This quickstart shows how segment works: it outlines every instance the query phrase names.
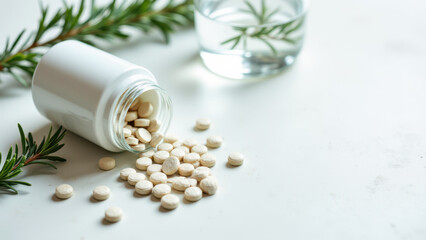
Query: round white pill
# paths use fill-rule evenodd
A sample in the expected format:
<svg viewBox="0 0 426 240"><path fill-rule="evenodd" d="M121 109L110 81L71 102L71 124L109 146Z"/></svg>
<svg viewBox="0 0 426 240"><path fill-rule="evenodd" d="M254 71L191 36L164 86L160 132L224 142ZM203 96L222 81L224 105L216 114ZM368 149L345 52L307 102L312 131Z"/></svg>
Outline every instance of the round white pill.
<svg viewBox="0 0 426 240"><path fill-rule="evenodd" d="M109 221L107 222L112 222L112 223L120 221L123 215L121 208L117 207L109 207L105 212L105 220Z"/></svg>
<svg viewBox="0 0 426 240"><path fill-rule="evenodd" d="M173 142L172 144L174 148L176 148L182 146L183 146L183 142L178 140L178 141Z"/></svg>
<svg viewBox="0 0 426 240"><path fill-rule="evenodd" d="M167 134L164 138L164 142L168 143L172 143L171 144L179 140L177 136L172 134Z"/></svg>
<svg viewBox="0 0 426 240"><path fill-rule="evenodd" d="M66 199L70 198L73 194L73 187L71 185L67 184L60 184L56 189L55 194L57 198L62 199Z"/></svg>
<svg viewBox="0 0 426 240"><path fill-rule="evenodd" d="M179 175L184 176L191 176L192 173L194 169L194 166L192 164L188 163L182 163L184 164L180 164L178 170Z"/></svg>
<svg viewBox="0 0 426 240"><path fill-rule="evenodd" d="M202 155L200 161L201 165L208 167L213 167L216 163L216 158L213 154L207 153L206 153Z"/></svg>
<svg viewBox="0 0 426 240"><path fill-rule="evenodd" d="M229 154L228 159L228 163L233 166L238 166L242 165L244 161L244 156L240 153L236 152L232 152L234 153Z"/></svg>
<svg viewBox="0 0 426 240"><path fill-rule="evenodd" d="M134 120L134 126L137 127L148 127L150 123L150 120L148 119L141 118Z"/></svg>
<svg viewBox="0 0 426 240"><path fill-rule="evenodd" d="M153 159L152 158L155 153L154 150L150 150L139 154L139 157L145 157Z"/></svg>
<svg viewBox="0 0 426 240"><path fill-rule="evenodd" d="M200 182L200 187L203 191L204 192L210 195L214 195L216 193L218 186L217 188L217 183L216 179L210 176L205 178Z"/></svg>
<svg viewBox="0 0 426 240"><path fill-rule="evenodd" d="M180 164L180 162L178 158L171 156L164 161L162 165L162 171L167 175L172 175L177 172Z"/></svg>
<svg viewBox="0 0 426 240"><path fill-rule="evenodd" d="M157 151L154 155L153 157L154 161L155 162L159 164L162 164L170 155L171 154L167 151Z"/></svg>
<svg viewBox="0 0 426 240"><path fill-rule="evenodd" d="M155 186L154 186L152 190L153 197L160 198L167 194L171 193L171 187L169 185L165 184L159 184Z"/></svg>
<svg viewBox="0 0 426 240"><path fill-rule="evenodd" d="M159 144L157 147L157 150L160 151L165 151L169 152L173 150L173 145L169 143L161 143L163 144Z"/></svg>
<svg viewBox="0 0 426 240"><path fill-rule="evenodd" d="M115 159L111 157L104 157L100 159L99 159L98 163L98 167L102 170L107 171L112 169L115 168L116 164Z"/></svg>
<svg viewBox="0 0 426 240"><path fill-rule="evenodd" d="M124 168L126 169L122 169L120 172L120 177L122 180L126 180L127 182L128 176L132 173L136 173L136 170L132 168Z"/></svg>
<svg viewBox="0 0 426 240"><path fill-rule="evenodd" d="M193 147L192 146L191 152L194 153L198 153L200 155L204 154L208 152L208 148L204 145L197 145Z"/></svg>
<svg viewBox="0 0 426 240"><path fill-rule="evenodd" d="M179 149L183 150L185 154L190 153L190 151L188 147L182 146L178 146L180 147L176 147L175 149Z"/></svg>
<svg viewBox="0 0 426 240"><path fill-rule="evenodd" d="M161 141L163 138L162 134L155 132L154 132L150 135L152 136L152 140L151 140L150 144L152 147L156 147Z"/></svg>
<svg viewBox="0 0 426 240"><path fill-rule="evenodd" d="M128 176L128 183L133 186L138 182L142 180L145 180L146 178L146 176L144 174L140 173L130 173Z"/></svg>
<svg viewBox="0 0 426 240"><path fill-rule="evenodd" d="M140 170L144 170L143 171L147 170L148 166L152 165L152 160L150 158L146 157L141 157L136 160L136 168Z"/></svg>
<svg viewBox="0 0 426 240"><path fill-rule="evenodd" d="M183 145L189 148L190 149L195 146L198 145L198 141L192 138L188 138L183 141Z"/></svg>
<svg viewBox="0 0 426 240"><path fill-rule="evenodd" d="M131 130L127 128L123 128L123 134L125 138L128 137L130 137L132 134Z"/></svg>
<svg viewBox="0 0 426 240"><path fill-rule="evenodd" d="M179 161L181 161L185 155L186 154L184 150L183 149L175 148L177 149L173 149L170 153L170 157L171 156L178 158Z"/></svg>
<svg viewBox="0 0 426 240"><path fill-rule="evenodd" d="M100 201L108 199L110 195L110 189L106 186L97 186L93 191L93 198Z"/></svg>
<svg viewBox="0 0 426 240"><path fill-rule="evenodd" d="M134 135L137 129L138 128L136 128L131 125L126 125L128 126L123 127L130 130L132 135Z"/></svg>
<svg viewBox="0 0 426 240"><path fill-rule="evenodd" d="M155 185L165 183L167 183L167 175L161 172L155 172L150 175L149 180Z"/></svg>
<svg viewBox="0 0 426 240"><path fill-rule="evenodd" d="M132 146L133 149L140 152L145 150L146 147L145 144L138 144L134 146Z"/></svg>
<svg viewBox="0 0 426 240"><path fill-rule="evenodd" d="M137 120L137 112L135 111L129 111L126 113L125 120L126 122L130 122L135 120L136 118Z"/></svg>
<svg viewBox="0 0 426 240"><path fill-rule="evenodd" d="M136 138L132 136L125 138L126 143L131 146L134 146L138 144L139 142L140 141Z"/></svg>
<svg viewBox="0 0 426 240"><path fill-rule="evenodd" d="M146 129L150 132L157 132L160 128L161 124L159 120L154 119L150 121L150 124L148 128Z"/></svg>
<svg viewBox="0 0 426 240"><path fill-rule="evenodd" d="M198 181L200 181L205 178L211 175L211 170L210 168L201 166L202 167L195 168L191 176L193 178L197 180Z"/></svg>
<svg viewBox="0 0 426 240"><path fill-rule="evenodd" d="M196 120L196 125L195 127L199 130L207 130L210 126L211 122L210 119L206 118L200 118Z"/></svg>
<svg viewBox="0 0 426 240"><path fill-rule="evenodd" d="M138 130L137 128L136 135L137 139L143 143L149 143L152 139L151 133L144 128L139 128Z"/></svg>
<svg viewBox="0 0 426 240"><path fill-rule="evenodd" d="M147 180L141 180L143 181L139 181L135 186L135 189L136 193L143 195L147 195L150 194L153 187L153 183Z"/></svg>
<svg viewBox="0 0 426 240"><path fill-rule="evenodd" d="M179 191L183 191L187 188L191 187L191 183L189 179L182 177L178 178L172 183L172 188Z"/></svg>
<svg viewBox="0 0 426 240"><path fill-rule="evenodd" d="M188 153L184 155L183 161L186 163L194 163L199 161L200 159L200 155L197 153Z"/></svg>
<svg viewBox="0 0 426 240"><path fill-rule="evenodd" d="M137 113L138 116L142 118L146 118L152 115L154 109L151 103L147 102L143 102L141 103L140 104Z"/></svg>
<svg viewBox="0 0 426 240"><path fill-rule="evenodd" d="M211 136L207 138L206 142L206 146L212 148L219 148L222 144L223 140L222 137L218 136Z"/></svg>
<svg viewBox="0 0 426 240"><path fill-rule="evenodd" d="M149 175L150 175L156 172L161 172L162 165L158 164L153 164L149 166L148 166L146 171L148 176Z"/></svg>
<svg viewBox="0 0 426 240"><path fill-rule="evenodd" d="M193 186L195 187L190 187L185 190L184 194L184 198L189 201L194 202L200 200L202 197L202 190L198 187L197 187Z"/></svg>
<svg viewBox="0 0 426 240"><path fill-rule="evenodd" d="M171 210L176 209L178 207L179 203L179 199L176 195L172 194L166 194L168 195L164 195L161 199L161 206L166 209Z"/></svg>

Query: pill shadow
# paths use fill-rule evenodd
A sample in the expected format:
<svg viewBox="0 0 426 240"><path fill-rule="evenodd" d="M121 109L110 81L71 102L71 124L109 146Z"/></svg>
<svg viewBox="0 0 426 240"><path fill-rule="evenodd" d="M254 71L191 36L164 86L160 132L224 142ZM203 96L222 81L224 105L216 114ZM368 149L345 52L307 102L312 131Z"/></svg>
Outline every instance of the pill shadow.
<svg viewBox="0 0 426 240"><path fill-rule="evenodd" d="M135 198L140 198L142 199L143 198L148 198L151 194L142 195L138 193L135 191L134 190L133 195Z"/></svg>
<svg viewBox="0 0 426 240"><path fill-rule="evenodd" d="M228 163L226 163L226 167L228 168L232 168L230 169L241 167L239 166L234 166Z"/></svg>
<svg viewBox="0 0 426 240"><path fill-rule="evenodd" d="M170 209L170 210L165 208L160 205L158 208L160 212L165 213L170 213L176 210L177 209Z"/></svg>
<svg viewBox="0 0 426 240"><path fill-rule="evenodd" d="M108 221L104 218L101 219L101 224L106 226L111 225L117 224L119 222L110 222Z"/></svg>
<svg viewBox="0 0 426 240"><path fill-rule="evenodd" d="M150 196L150 200L154 202L159 202L162 200L156 197L152 194Z"/></svg>
<svg viewBox="0 0 426 240"><path fill-rule="evenodd" d="M55 194L52 194L51 199L52 201L57 202L61 202L66 200L68 199L62 199L58 198Z"/></svg>
<svg viewBox="0 0 426 240"><path fill-rule="evenodd" d="M93 197L93 195L89 197L89 202L94 203L98 203L103 202L109 199L110 198L108 198L104 200L98 200Z"/></svg>

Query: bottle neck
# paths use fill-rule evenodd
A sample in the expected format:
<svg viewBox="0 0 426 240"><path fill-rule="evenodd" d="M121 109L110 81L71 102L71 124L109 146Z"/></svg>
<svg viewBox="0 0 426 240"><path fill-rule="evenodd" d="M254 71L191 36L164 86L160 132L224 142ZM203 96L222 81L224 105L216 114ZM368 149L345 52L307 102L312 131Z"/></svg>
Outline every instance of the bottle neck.
<svg viewBox="0 0 426 240"><path fill-rule="evenodd" d="M113 110L113 118L111 122L112 124L110 128L112 139L115 145L119 148L130 152L139 153L139 151L137 151L127 144L124 137L123 131L126 115L131 105L136 99L141 98L145 100L149 100L154 107L154 111L150 119L155 119L161 123L159 130L157 132L164 136L170 125L172 117L172 105L171 100L167 93L153 81L146 79L142 79L134 82L129 86L125 90L119 98ZM147 143L144 151L146 151L153 148Z"/></svg>

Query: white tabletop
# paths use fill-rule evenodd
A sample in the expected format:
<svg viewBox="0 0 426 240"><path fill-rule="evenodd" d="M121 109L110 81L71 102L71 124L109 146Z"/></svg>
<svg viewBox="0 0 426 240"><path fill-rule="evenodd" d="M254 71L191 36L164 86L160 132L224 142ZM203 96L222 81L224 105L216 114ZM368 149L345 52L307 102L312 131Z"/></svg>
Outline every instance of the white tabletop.
<svg viewBox="0 0 426 240"><path fill-rule="evenodd" d="M64 141L66 145L58 154L69 161L58 165L57 171L41 166L26 167L20 179L31 182L33 187L18 186L19 195L0 194L0 239L117 239L131 236L143 239L379 239L426 239L426 233L426 67L426 14L426 2L417 0L397 1L324 0L311 2L305 46L295 65L279 75L263 81L237 81L222 79L204 68L198 56L198 47L194 31L189 29L173 35L170 45L159 44L157 36L139 37L106 49L117 56L146 67L152 71L174 101L174 118L170 131L183 138L192 137L204 142L206 136L216 134L225 137L224 146L213 152L219 159L213 171L219 182L218 193L192 204L182 203L175 211L161 212L158 200L134 195L133 190L117 179L120 169L134 166L136 157L130 153L112 154L69 132ZM0 84L0 150L4 155L10 145L19 142L17 123L21 123L25 130L33 132L38 139L48 131L49 121L39 114L33 104L30 91L2 75L4 82ZM14 36L23 28L34 29L39 15L37 1L11 1L6 1L0 9L0 46L4 46L6 36ZM126 215L118 224L105 224L102 219L105 209L110 206L120 206ZM57 201L52 197L56 186L67 182L75 188L75 195L66 201ZM92 189L99 185L108 185L112 191L111 199L101 202L90 201ZM226 155L233 151L243 152L248 160L240 168L226 168ZM117 157L117 168L106 173L98 169L97 160L105 155ZM194 120L202 115L212 118L212 128L205 132L193 132ZM61 1L42 1L56 8Z"/></svg>

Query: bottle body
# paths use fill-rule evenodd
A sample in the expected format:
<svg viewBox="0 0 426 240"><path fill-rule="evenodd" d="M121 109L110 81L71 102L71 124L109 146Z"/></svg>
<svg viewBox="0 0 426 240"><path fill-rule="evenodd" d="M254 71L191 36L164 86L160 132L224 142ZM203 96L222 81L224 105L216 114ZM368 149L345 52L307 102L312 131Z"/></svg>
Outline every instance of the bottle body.
<svg viewBox="0 0 426 240"><path fill-rule="evenodd" d="M110 151L119 152L117 151L130 150L120 144L120 137L117 133L121 123L117 121L117 116L128 110L128 107L119 105L125 103L123 96L133 89L133 93L126 98L134 99L147 92L151 92L150 95L156 95L158 101L164 104L157 109L157 115L163 111L162 116L164 124L162 131L166 131L171 119L171 106L170 99L167 95L157 84L154 76L146 69L128 62L95 48L77 41L66 41L53 46L42 58L34 73L32 90L34 103L39 111L50 120L65 127L73 132Z"/></svg>

